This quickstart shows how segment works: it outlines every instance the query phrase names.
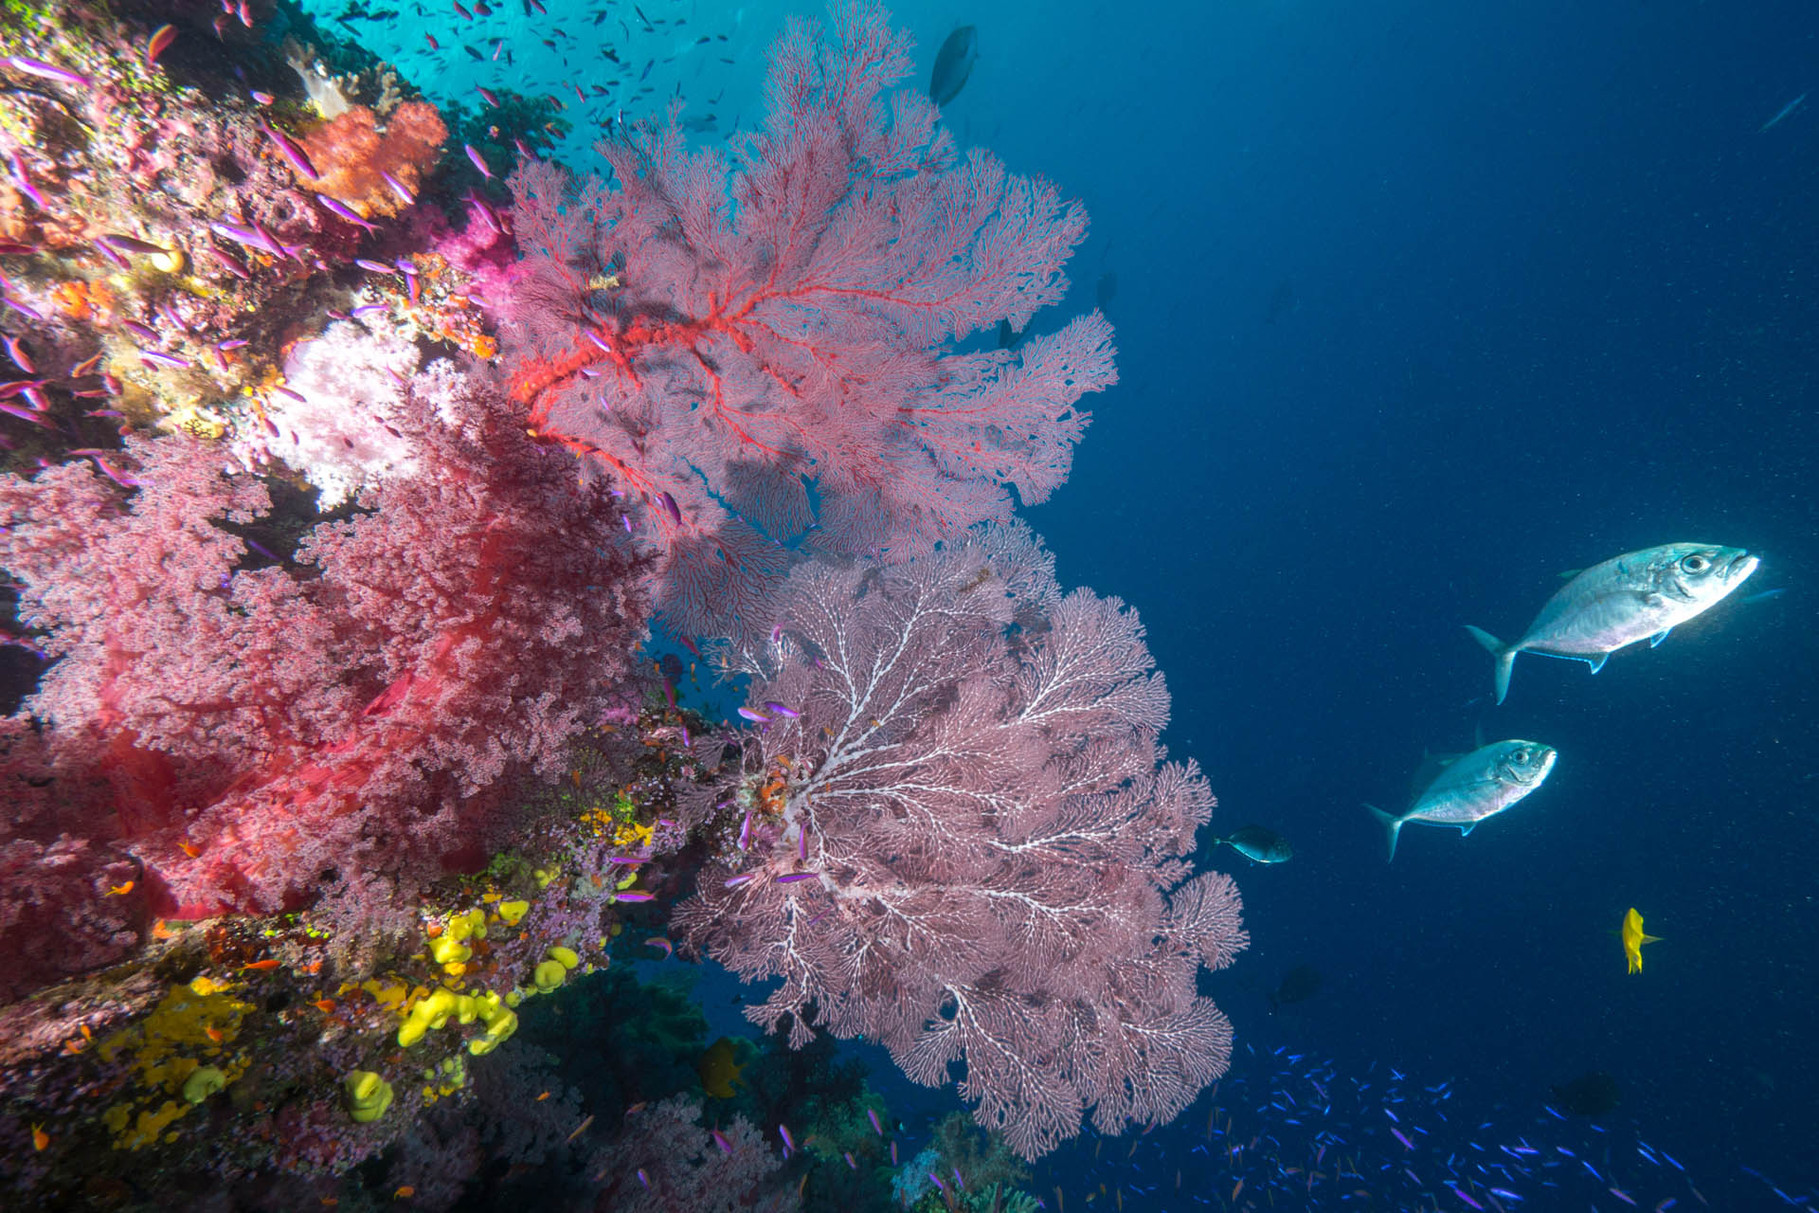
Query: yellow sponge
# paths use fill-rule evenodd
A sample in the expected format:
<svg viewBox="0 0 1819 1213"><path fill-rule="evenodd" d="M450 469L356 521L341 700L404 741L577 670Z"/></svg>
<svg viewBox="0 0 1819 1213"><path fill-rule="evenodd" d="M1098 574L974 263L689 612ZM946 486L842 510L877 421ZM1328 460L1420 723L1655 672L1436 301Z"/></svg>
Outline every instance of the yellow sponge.
<svg viewBox="0 0 1819 1213"><path fill-rule="evenodd" d="M393 1087L375 1072L355 1070L346 1076L344 1082L349 1103L350 1116L356 1123L366 1123L378 1119L389 1107L393 1099Z"/></svg>

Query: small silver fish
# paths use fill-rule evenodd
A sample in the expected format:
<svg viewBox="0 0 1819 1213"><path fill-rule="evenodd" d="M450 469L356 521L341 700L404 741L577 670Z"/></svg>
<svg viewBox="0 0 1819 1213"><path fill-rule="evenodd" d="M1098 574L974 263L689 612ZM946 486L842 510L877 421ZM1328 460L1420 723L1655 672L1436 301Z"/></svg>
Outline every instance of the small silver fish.
<svg viewBox="0 0 1819 1213"><path fill-rule="evenodd" d="M1547 603L1520 639L1507 646L1490 633L1468 625L1466 630L1496 658L1495 679L1496 703L1504 703L1515 656L1524 651L1586 662L1596 674L1612 652L1643 639L1658 646L1672 628L1699 615L1737 589L1759 567L1760 559L1743 549L1696 543L1674 543L1622 555L1577 573Z"/></svg>
<svg viewBox="0 0 1819 1213"><path fill-rule="evenodd" d="M1508 809L1540 787L1554 765L1558 754L1553 747L1526 740L1506 740L1488 744L1461 756L1429 758L1437 772L1423 782L1418 776L1418 789L1409 808L1398 817L1370 805L1365 806L1387 829L1390 858L1393 862L1401 826L1411 823L1456 827L1466 836L1482 821Z"/></svg>

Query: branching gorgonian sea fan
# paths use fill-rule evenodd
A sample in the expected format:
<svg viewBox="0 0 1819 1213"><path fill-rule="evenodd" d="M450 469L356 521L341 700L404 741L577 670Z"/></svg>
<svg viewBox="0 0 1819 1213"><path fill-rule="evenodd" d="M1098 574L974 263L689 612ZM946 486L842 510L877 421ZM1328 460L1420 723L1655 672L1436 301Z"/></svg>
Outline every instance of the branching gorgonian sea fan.
<svg viewBox="0 0 1819 1213"><path fill-rule="evenodd" d="M668 555L657 603L684 632L754 636L768 631L768 596L788 566L780 545L848 555L910 557L980 521L1009 519L1011 486L1025 503L1041 502L1065 477L1086 418L1076 401L1115 382L1110 326L1097 311L1015 350L956 351L957 341L1007 320L1019 331L1068 288L1061 266L1086 233L1085 212L1043 180L1012 175L985 150L960 153L920 91L890 89L912 71L909 36L891 31L875 4L838 6L830 30L793 18L773 51L766 125L733 150L688 151L673 111L666 122L622 127L598 146L614 177L575 185L559 166L529 161L513 176L515 235L523 255L501 323L514 368L514 394L537 429L607 469L640 510L640 533Z"/></svg>
<svg viewBox="0 0 1819 1213"><path fill-rule="evenodd" d="M1228 1065L1230 1023L1195 987L1199 967L1221 968L1247 944L1236 889L1224 874L1192 875L1185 859L1214 802L1195 764L1168 763L1156 739L1170 706L1134 611L1084 590L1060 597L1049 560L1022 529L993 528L960 544L894 567L803 565L785 583L774 641L734 648L732 663L754 677L748 711L764 718L731 801L740 810L728 865L703 874L703 892L678 910L675 923L693 945L752 981L782 976L784 984L747 1014L772 1031L789 1019L793 1046L812 1038L811 1020L841 1037L866 1036L884 1044L915 1081L940 1086L957 1060L977 1119L1031 1159L1076 1133L1085 1108L1103 1133L1171 1119Z"/></svg>

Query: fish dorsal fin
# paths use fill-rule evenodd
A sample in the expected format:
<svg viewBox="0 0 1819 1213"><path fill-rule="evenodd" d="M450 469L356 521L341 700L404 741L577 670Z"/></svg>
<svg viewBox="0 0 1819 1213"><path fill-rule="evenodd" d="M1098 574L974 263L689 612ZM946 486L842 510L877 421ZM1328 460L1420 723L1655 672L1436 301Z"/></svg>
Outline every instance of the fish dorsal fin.
<svg viewBox="0 0 1819 1213"><path fill-rule="evenodd" d="M1576 568L1562 571L1558 574L1558 579L1562 581L1570 581L1585 570Z"/></svg>
<svg viewBox="0 0 1819 1213"><path fill-rule="evenodd" d="M1417 795L1428 787L1439 774L1463 756L1459 754L1436 754L1424 749L1421 763L1412 777L1413 790Z"/></svg>

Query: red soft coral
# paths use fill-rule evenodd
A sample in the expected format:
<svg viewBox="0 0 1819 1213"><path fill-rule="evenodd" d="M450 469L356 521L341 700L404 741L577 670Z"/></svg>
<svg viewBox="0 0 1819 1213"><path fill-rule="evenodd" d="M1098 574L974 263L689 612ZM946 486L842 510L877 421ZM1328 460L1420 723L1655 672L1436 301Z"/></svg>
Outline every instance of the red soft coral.
<svg viewBox="0 0 1819 1213"><path fill-rule="evenodd" d="M641 632L643 608L618 514L603 491L578 488L566 457L527 441L498 398L441 362L411 380L402 432L421 446L424 474L368 491L354 520L319 525L297 550L300 569L235 570L245 546L214 520L246 521L267 507L259 482L222 472L219 451L180 437L128 441L143 487L130 499L80 465L49 469L34 480L0 479L0 562L22 582L21 618L49 631L43 646L57 658L27 709L43 721L57 779L72 785L106 772L106 803L122 845L147 863L167 911L270 910L306 902L327 870L418 880L452 859L468 860L500 838L497 804L517 773L555 770L567 741L615 702Z"/></svg>

